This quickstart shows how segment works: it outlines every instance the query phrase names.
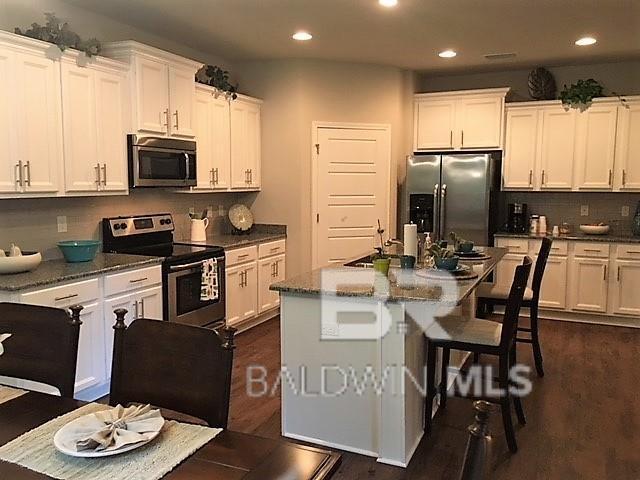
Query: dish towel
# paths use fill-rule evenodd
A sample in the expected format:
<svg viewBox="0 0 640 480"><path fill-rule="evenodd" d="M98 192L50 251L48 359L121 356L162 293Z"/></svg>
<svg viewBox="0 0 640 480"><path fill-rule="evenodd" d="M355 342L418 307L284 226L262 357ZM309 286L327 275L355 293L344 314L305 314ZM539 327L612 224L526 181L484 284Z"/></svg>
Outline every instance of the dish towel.
<svg viewBox="0 0 640 480"><path fill-rule="evenodd" d="M4 334L0 334L0 354L1 356L4 352L4 348L2 342L11 337L11 334L6 333Z"/></svg>
<svg viewBox="0 0 640 480"><path fill-rule="evenodd" d="M152 435L158 433L164 424L164 420L157 409L152 410L150 405L141 406L133 406L125 408L119 404L117 407L97 412L82 419L69 434L73 437L77 451L93 450L98 451L108 451L120 449L125 446L149 440Z"/></svg>
<svg viewBox="0 0 640 480"><path fill-rule="evenodd" d="M200 301L214 301L219 299L219 285L217 261L214 257L210 259L207 259L202 262L202 273L201 290Z"/></svg>

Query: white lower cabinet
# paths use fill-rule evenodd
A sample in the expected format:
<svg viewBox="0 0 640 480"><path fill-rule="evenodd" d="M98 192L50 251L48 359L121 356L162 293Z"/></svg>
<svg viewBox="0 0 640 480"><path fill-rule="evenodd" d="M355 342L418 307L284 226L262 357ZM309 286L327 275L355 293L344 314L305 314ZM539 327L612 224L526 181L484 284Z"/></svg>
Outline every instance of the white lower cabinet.
<svg viewBox="0 0 640 480"><path fill-rule="evenodd" d="M566 309L567 277L567 273L568 261L567 257L560 257L550 256L548 259L540 291L539 305L541 308Z"/></svg>
<svg viewBox="0 0 640 480"><path fill-rule="evenodd" d="M574 257L571 264L570 293L571 299L570 308L573 310L602 313L606 313L607 309L607 294L609 267L609 259Z"/></svg>
<svg viewBox="0 0 640 480"><path fill-rule="evenodd" d="M248 263L226 269L226 286L227 290L226 299L226 319L227 325L232 326L257 315L257 262L253 261Z"/></svg>
<svg viewBox="0 0 640 480"><path fill-rule="evenodd" d="M103 306L101 302L97 301L87 304L83 304L83 309L81 312L81 318L82 324L80 330L76 374L75 393L77 394L82 391L103 384L107 379L104 360L106 351L102 333L103 317Z"/></svg>
<svg viewBox="0 0 640 480"><path fill-rule="evenodd" d="M614 314L623 315L631 315L640 316L640 278L640 262L635 261L621 260L617 259L613 263L612 280L610 284L611 300L611 309Z"/></svg>
<svg viewBox="0 0 640 480"><path fill-rule="evenodd" d="M225 252L226 260L226 321L227 325L233 326L256 317L269 318L269 312L279 308L279 294L269 290L270 285L285 279L286 269L286 262L285 258L286 244L285 240L277 240L272 242L266 242L259 245L229 250Z"/></svg>

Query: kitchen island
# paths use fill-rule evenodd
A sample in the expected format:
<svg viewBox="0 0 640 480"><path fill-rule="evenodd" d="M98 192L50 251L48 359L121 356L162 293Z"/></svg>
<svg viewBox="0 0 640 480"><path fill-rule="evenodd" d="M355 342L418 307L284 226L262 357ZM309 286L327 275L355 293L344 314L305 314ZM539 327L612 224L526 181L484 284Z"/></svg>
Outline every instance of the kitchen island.
<svg viewBox="0 0 640 480"><path fill-rule="evenodd" d="M388 279L369 268L347 267L326 267L271 285L272 289L281 292L281 356L282 434L287 437L375 457L380 462L404 467L408 464L423 435L425 371L424 332L431 328L438 328L438 319L451 315L473 316L475 311L475 289L494 269L505 253L506 249L485 247L486 260L463 262L470 267L468 273L459 279L424 269L407 271L391 266ZM465 357L452 358L451 365L460 365Z"/></svg>

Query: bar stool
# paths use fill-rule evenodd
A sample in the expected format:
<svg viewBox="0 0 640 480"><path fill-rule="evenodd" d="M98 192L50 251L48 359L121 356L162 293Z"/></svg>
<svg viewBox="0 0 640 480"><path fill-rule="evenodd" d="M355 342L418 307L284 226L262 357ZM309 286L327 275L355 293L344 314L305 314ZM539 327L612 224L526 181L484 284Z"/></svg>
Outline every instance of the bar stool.
<svg viewBox="0 0 640 480"><path fill-rule="evenodd" d="M476 318L448 317L439 320L427 329L425 345L427 362L427 393L425 411L425 429L427 434L431 434L433 401L436 396L435 376L436 364L436 353L438 348L443 348L442 375L439 387L440 393L440 408L446 408L447 390L447 375L451 349L480 354L496 355L499 360L498 384L501 392L499 399L491 398L482 399L500 405L505 433L509 449L515 453L517 446L511 415L511 402L512 398L519 423L524 425L526 420L521 401L518 395L511 396L509 374L511 367L516 364L516 340L519 314L532 263L528 255L516 269L513 282L507 300L503 323Z"/></svg>
<svg viewBox="0 0 640 480"><path fill-rule="evenodd" d="M541 284L549 255L551 250L552 242L551 238L543 238L536 262L532 283L532 288L527 288L525 292L522 307L530 308L530 327L518 327L518 331L530 335L530 338L521 337L517 337L517 342L532 344L533 352L536 370L539 377L544 377L543 360L539 337L538 322L539 300ZM478 303L478 311L477 316L483 318L491 311L495 305L506 305L508 290L503 287L485 283L478 287L477 291Z"/></svg>

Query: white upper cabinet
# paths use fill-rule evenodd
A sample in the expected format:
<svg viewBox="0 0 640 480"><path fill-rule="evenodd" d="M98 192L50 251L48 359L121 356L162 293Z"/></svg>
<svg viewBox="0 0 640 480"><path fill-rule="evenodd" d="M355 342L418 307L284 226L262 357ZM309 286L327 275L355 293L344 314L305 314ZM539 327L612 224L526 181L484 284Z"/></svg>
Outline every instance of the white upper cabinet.
<svg viewBox="0 0 640 480"><path fill-rule="evenodd" d="M98 59L86 66L77 66L77 55L64 55L61 65L65 180L65 191L74 193L81 192L127 192L127 163L126 138L128 119L128 108L125 65L106 59Z"/></svg>
<svg viewBox="0 0 640 480"><path fill-rule="evenodd" d="M177 55L133 41L106 43L103 49L104 55L129 63L132 67L131 91L133 111L132 115L134 130L143 135L151 134L190 138L195 136L194 122L195 96L195 73L202 64Z"/></svg>
<svg viewBox="0 0 640 480"><path fill-rule="evenodd" d="M617 191L629 191L640 190L640 96L633 99L629 99L622 105L618 105L618 119L616 143L615 166L614 186Z"/></svg>
<svg viewBox="0 0 640 480"><path fill-rule="evenodd" d="M193 189L206 191L221 190L227 190L230 185L231 154L230 149L231 134L230 127L230 112L229 101L222 96L215 97L213 90L208 87L197 85L194 123L196 135L198 168L197 173L197 186Z"/></svg>
<svg viewBox="0 0 640 480"><path fill-rule="evenodd" d="M171 117L170 131L173 136L178 136L191 137L195 136L194 127L194 109L195 87L194 73L189 69L173 67L169 67L169 97Z"/></svg>
<svg viewBox="0 0 640 480"><path fill-rule="evenodd" d="M526 189L530 190L534 188L534 184L537 180L536 169L536 161L538 153L538 138L540 113L538 108L523 108L519 109L508 109L506 113L506 125L505 144L503 164L503 188Z"/></svg>
<svg viewBox="0 0 640 480"><path fill-rule="evenodd" d="M573 181L573 170L575 154L576 111L572 109L566 109L559 105L545 108L542 112L541 141L540 157L541 175L540 185L541 189L558 189L571 190Z"/></svg>
<svg viewBox="0 0 640 480"><path fill-rule="evenodd" d="M615 148L617 113L617 106L613 104L600 105L596 103L583 112L579 113L577 126L576 143L575 188L589 190L611 190L613 183L614 160Z"/></svg>
<svg viewBox="0 0 640 480"><path fill-rule="evenodd" d="M231 189L260 189L261 151L261 119L260 107L261 101L240 95L237 100L231 101L230 112L231 144Z"/></svg>
<svg viewBox="0 0 640 480"><path fill-rule="evenodd" d="M488 149L498 149L502 147L504 101L509 88L418 94L414 97L414 151L432 151Z"/></svg>
<svg viewBox="0 0 640 480"><path fill-rule="evenodd" d="M62 119L60 99L60 63L47 57L50 44L3 32L0 36L0 101L2 108L0 119L2 130L0 134L0 150L3 154L0 160L0 190L5 197L26 194L33 196L57 196L62 178Z"/></svg>

